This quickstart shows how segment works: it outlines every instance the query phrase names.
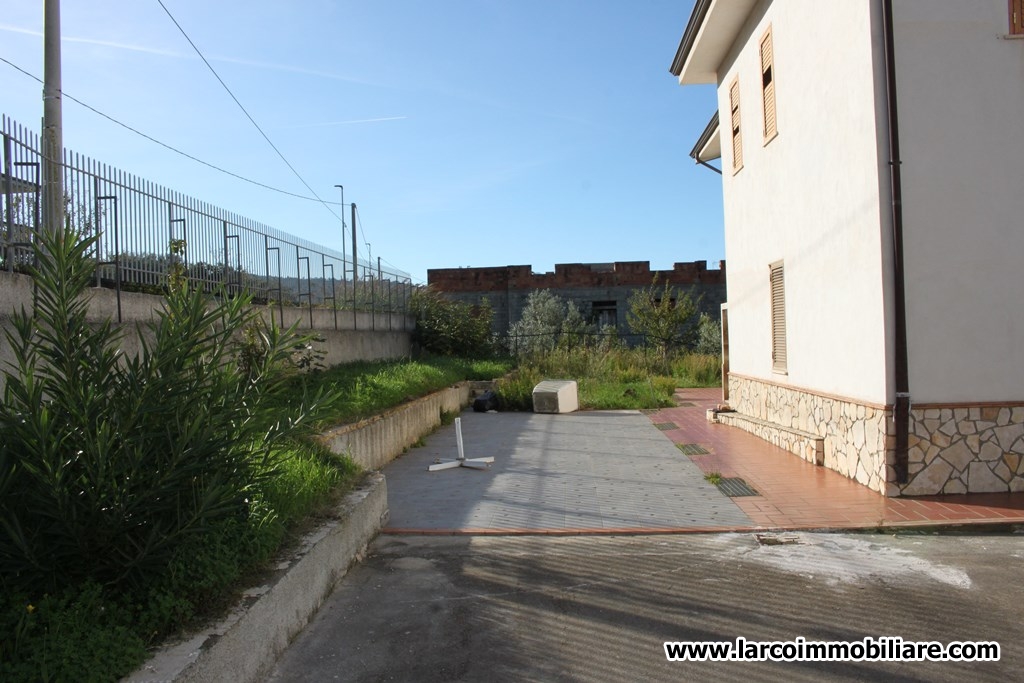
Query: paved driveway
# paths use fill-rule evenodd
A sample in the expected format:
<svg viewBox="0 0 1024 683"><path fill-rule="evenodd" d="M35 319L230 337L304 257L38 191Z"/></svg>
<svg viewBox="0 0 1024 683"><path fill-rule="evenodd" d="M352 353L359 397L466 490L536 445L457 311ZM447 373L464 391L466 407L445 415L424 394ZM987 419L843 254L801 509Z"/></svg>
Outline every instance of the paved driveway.
<svg viewBox="0 0 1024 683"><path fill-rule="evenodd" d="M801 533L775 538L795 544L763 545L752 535L728 533L617 537L379 536L364 562L354 567L279 663L270 681L405 681L423 683L450 681L584 681L591 683L634 681L801 681L894 681L905 683L1020 680L1024 664L1024 623L1020 618L1024 584L1019 579L1024 540L1021 536L961 537L817 534ZM889 636L911 641L995 640L1003 647L999 662L667 662L663 641L731 641L739 636L755 641L809 640L846 641Z"/></svg>
<svg viewBox="0 0 1024 683"><path fill-rule="evenodd" d="M467 411L460 415L466 458L493 456L496 462L486 471L463 468L428 472L428 466L437 460L455 458L457 451L454 425L448 425L426 439L426 446L412 449L386 467L390 516L387 532L546 533L599 533L708 529L750 528L756 525L730 498L706 481L700 469L654 426L647 416L637 411L597 411L556 415L525 413L476 413Z"/></svg>

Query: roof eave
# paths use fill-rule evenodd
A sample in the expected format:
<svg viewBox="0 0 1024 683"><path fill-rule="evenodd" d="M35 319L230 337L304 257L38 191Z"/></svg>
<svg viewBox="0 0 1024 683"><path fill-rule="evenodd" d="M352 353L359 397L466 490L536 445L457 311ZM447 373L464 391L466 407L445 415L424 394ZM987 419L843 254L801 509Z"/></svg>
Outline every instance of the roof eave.
<svg viewBox="0 0 1024 683"><path fill-rule="evenodd" d="M698 163L707 162L721 157L721 148L719 118L719 113L716 111L703 131L688 155Z"/></svg>
<svg viewBox="0 0 1024 683"><path fill-rule="evenodd" d="M689 20L682 37L675 56L670 67L670 71L675 77L680 78L688 58L692 50L698 34L713 0L697 0L695 4Z"/></svg>
<svg viewBox="0 0 1024 683"><path fill-rule="evenodd" d="M669 71L683 84L717 84L718 69L737 37L758 0L697 0Z"/></svg>

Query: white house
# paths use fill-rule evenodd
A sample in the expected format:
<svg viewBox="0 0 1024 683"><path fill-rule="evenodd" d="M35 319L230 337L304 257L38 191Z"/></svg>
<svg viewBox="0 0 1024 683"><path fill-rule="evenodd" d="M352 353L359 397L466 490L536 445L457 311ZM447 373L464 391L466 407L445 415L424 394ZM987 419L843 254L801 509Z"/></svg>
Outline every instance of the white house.
<svg viewBox="0 0 1024 683"><path fill-rule="evenodd" d="M722 421L748 429L888 496L1024 490L1024 0L698 0L670 70L682 84L717 83L717 112L691 154L704 165L720 156L723 185L727 278L728 377L725 390L732 413L721 414Z"/></svg>

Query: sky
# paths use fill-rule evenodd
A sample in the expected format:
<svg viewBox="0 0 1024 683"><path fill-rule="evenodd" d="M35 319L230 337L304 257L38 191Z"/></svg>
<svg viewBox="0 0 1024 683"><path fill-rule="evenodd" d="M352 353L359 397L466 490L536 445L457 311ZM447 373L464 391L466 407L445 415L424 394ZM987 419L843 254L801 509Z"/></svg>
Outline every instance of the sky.
<svg viewBox="0 0 1024 683"><path fill-rule="evenodd" d="M201 60L158 0L66 0L61 9L63 91L113 118L204 161L269 186L308 197L339 203L341 183L345 201L358 204L360 257L369 255L425 284L429 268L531 265L535 272L551 272L555 264L648 261L658 270L678 262L725 259L720 176L694 163L687 154L715 110L714 86L681 87L668 71L694 0L291 0L163 0L163 4L289 164L282 160ZM341 208L270 191L200 165L139 136L63 98L64 147L143 178L341 252ZM0 0L0 57L41 78L43 74L43 1ZM42 117L42 85L0 61L0 112L37 131Z"/></svg>

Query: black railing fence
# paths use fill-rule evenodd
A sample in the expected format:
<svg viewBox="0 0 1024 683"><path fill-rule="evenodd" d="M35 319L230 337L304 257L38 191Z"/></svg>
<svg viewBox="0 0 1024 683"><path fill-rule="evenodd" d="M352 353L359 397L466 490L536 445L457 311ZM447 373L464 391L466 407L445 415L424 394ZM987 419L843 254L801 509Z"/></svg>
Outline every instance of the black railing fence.
<svg viewBox="0 0 1024 683"><path fill-rule="evenodd" d="M310 326L314 326L313 308L388 314L390 328L393 315L404 325L413 286L407 273L389 270L362 260L356 263L337 252L161 186L65 149L63 163L66 218L80 234L98 237L92 254L96 263L96 284L122 291L162 292L166 286L168 266L179 258L191 283L210 291L249 291L256 303L276 305L284 319L283 306L308 307ZM3 116L0 168L0 270L19 271L32 261L32 241L41 228L41 149L39 135ZM182 255L172 254L172 245L184 241ZM333 317L335 328L339 322L337 312Z"/></svg>

